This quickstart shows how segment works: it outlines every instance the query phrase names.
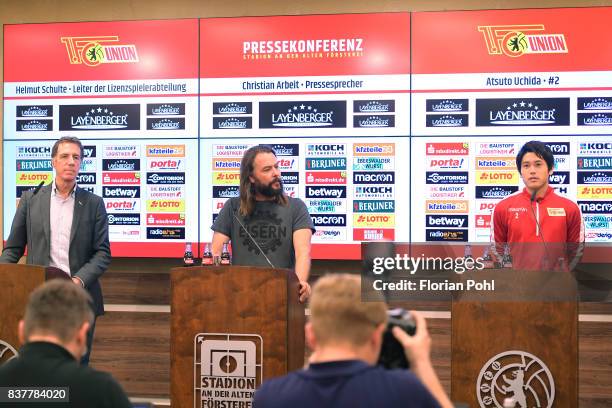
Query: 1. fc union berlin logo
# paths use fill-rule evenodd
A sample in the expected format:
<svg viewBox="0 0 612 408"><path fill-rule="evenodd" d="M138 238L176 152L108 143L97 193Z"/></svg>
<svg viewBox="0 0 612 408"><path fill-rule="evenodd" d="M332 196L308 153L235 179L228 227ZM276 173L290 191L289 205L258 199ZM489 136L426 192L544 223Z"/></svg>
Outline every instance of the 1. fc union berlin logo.
<svg viewBox="0 0 612 408"><path fill-rule="evenodd" d="M529 25L510 25L488 26L478 26L478 31L483 34L487 47L488 53L492 55L505 55L511 57L517 57L528 54L568 53L568 49L564 34L548 34L542 33L545 29L544 24L533 24Z"/></svg>
<svg viewBox="0 0 612 408"><path fill-rule="evenodd" d="M107 63L133 63L139 61L137 50L135 45L131 44L115 44L120 41L118 36L90 36L86 37L61 37L61 42L65 44L69 58L70 64L84 64L88 66L96 66Z"/></svg>

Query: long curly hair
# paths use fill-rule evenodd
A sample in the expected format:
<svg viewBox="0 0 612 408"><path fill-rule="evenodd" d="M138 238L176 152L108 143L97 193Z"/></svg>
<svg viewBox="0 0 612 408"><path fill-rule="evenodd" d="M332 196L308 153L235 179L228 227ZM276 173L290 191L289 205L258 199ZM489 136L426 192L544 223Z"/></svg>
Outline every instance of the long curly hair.
<svg viewBox="0 0 612 408"><path fill-rule="evenodd" d="M256 198L255 200L256 193L255 186L250 179L254 169L254 162L257 155L261 153L271 153L276 156L275 150L269 146L265 145L258 145L250 148L246 151L241 161L240 172L240 207L239 211L242 216L245 217L251 216L255 208ZM286 206L289 203L287 197L284 192L281 195L275 196L273 201L278 204Z"/></svg>

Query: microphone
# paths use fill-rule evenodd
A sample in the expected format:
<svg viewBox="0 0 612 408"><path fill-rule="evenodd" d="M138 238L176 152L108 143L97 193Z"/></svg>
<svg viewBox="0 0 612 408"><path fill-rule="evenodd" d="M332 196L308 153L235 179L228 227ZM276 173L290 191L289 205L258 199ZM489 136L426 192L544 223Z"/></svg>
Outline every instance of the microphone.
<svg viewBox="0 0 612 408"><path fill-rule="evenodd" d="M260 246L244 225L236 215L233 211L232 214L234 217L238 222L241 227L246 233L250 239L252 241L263 256L267 262L272 268L276 269L276 268L272 263L268 257L266 255Z"/></svg>
<svg viewBox="0 0 612 408"><path fill-rule="evenodd" d="M550 265L550 256L545 240L543 236L543 231L539 222L538 216L536 216L536 214L533 208L533 202L536 201L536 197L537 191L534 191L531 196L530 201L530 207L533 215L536 222L537 228L539 232L538 236L539 235L543 244L546 255L547 267L549 263ZM538 210L538 214L539 216L539 212Z"/></svg>
<svg viewBox="0 0 612 408"><path fill-rule="evenodd" d="M32 197L36 195L40 190L44 184L44 181L41 181L38 185L34 190L33 195L32 193Z"/></svg>

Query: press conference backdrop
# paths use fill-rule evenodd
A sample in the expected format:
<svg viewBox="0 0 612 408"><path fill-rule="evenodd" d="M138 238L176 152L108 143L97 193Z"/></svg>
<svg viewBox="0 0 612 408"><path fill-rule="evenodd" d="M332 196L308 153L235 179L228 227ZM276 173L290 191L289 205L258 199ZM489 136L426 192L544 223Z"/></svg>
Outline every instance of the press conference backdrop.
<svg viewBox="0 0 612 408"><path fill-rule="evenodd" d="M497 201L523 187L513 161L522 143L535 139L545 141L555 153L555 172L550 181L560 193L578 202L585 220L587 242L612 243L612 48L607 45L607 26L612 16L612 8L597 8L360 14L6 25L4 39L4 240L8 234L20 193L52 178L50 152L53 141L62 136L78 136L86 146L78 185L104 197L109 219L113 256L182 256L185 241L200 243L211 241L210 225L228 198L238 194L240 157L249 146L264 143L276 148L287 194L305 200L316 227L313 252L315 258L358 259L360 254L359 242L375 240L457 242L488 241L492 209ZM260 232L274 246L277 228Z"/></svg>

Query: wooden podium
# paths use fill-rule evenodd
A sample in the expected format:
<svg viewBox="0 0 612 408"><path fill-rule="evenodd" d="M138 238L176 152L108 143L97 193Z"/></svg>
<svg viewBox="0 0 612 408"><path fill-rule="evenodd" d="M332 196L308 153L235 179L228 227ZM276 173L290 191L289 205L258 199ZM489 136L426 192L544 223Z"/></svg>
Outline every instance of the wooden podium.
<svg viewBox="0 0 612 408"><path fill-rule="evenodd" d="M240 266L201 267L175 268L171 270L171 404L173 408L215 406L216 401L249 401L262 380L283 375L289 371L303 367L305 349L304 326L305 322L304 305L298 302L299 283L295 273L291 270Z"/></svg>
<svg viewBox="0 0 612 408"><path fill-rule="evenodd" d="M0 264L0 288L2 288L2 293L0 296L0 364L14 356L14 352L18 350L20 343L18 337L18 323L23 318L28 298L31 292L45 281L45 267L33 265L19 264Z"/></svg>
<svg viewBox="0 0 612 408"><path fill-rule="evenodd" d="M503 294L497 299L488 296L478 300L473 296L457 296L452 303L452 330L451 393L453 401L466 403L471 407L501 407L505 398L514 398L517 402L516 407L578 407L578 315L575 284L569 272L528 272L505 269L480 271L484 277L494 278Z"/></svg>

